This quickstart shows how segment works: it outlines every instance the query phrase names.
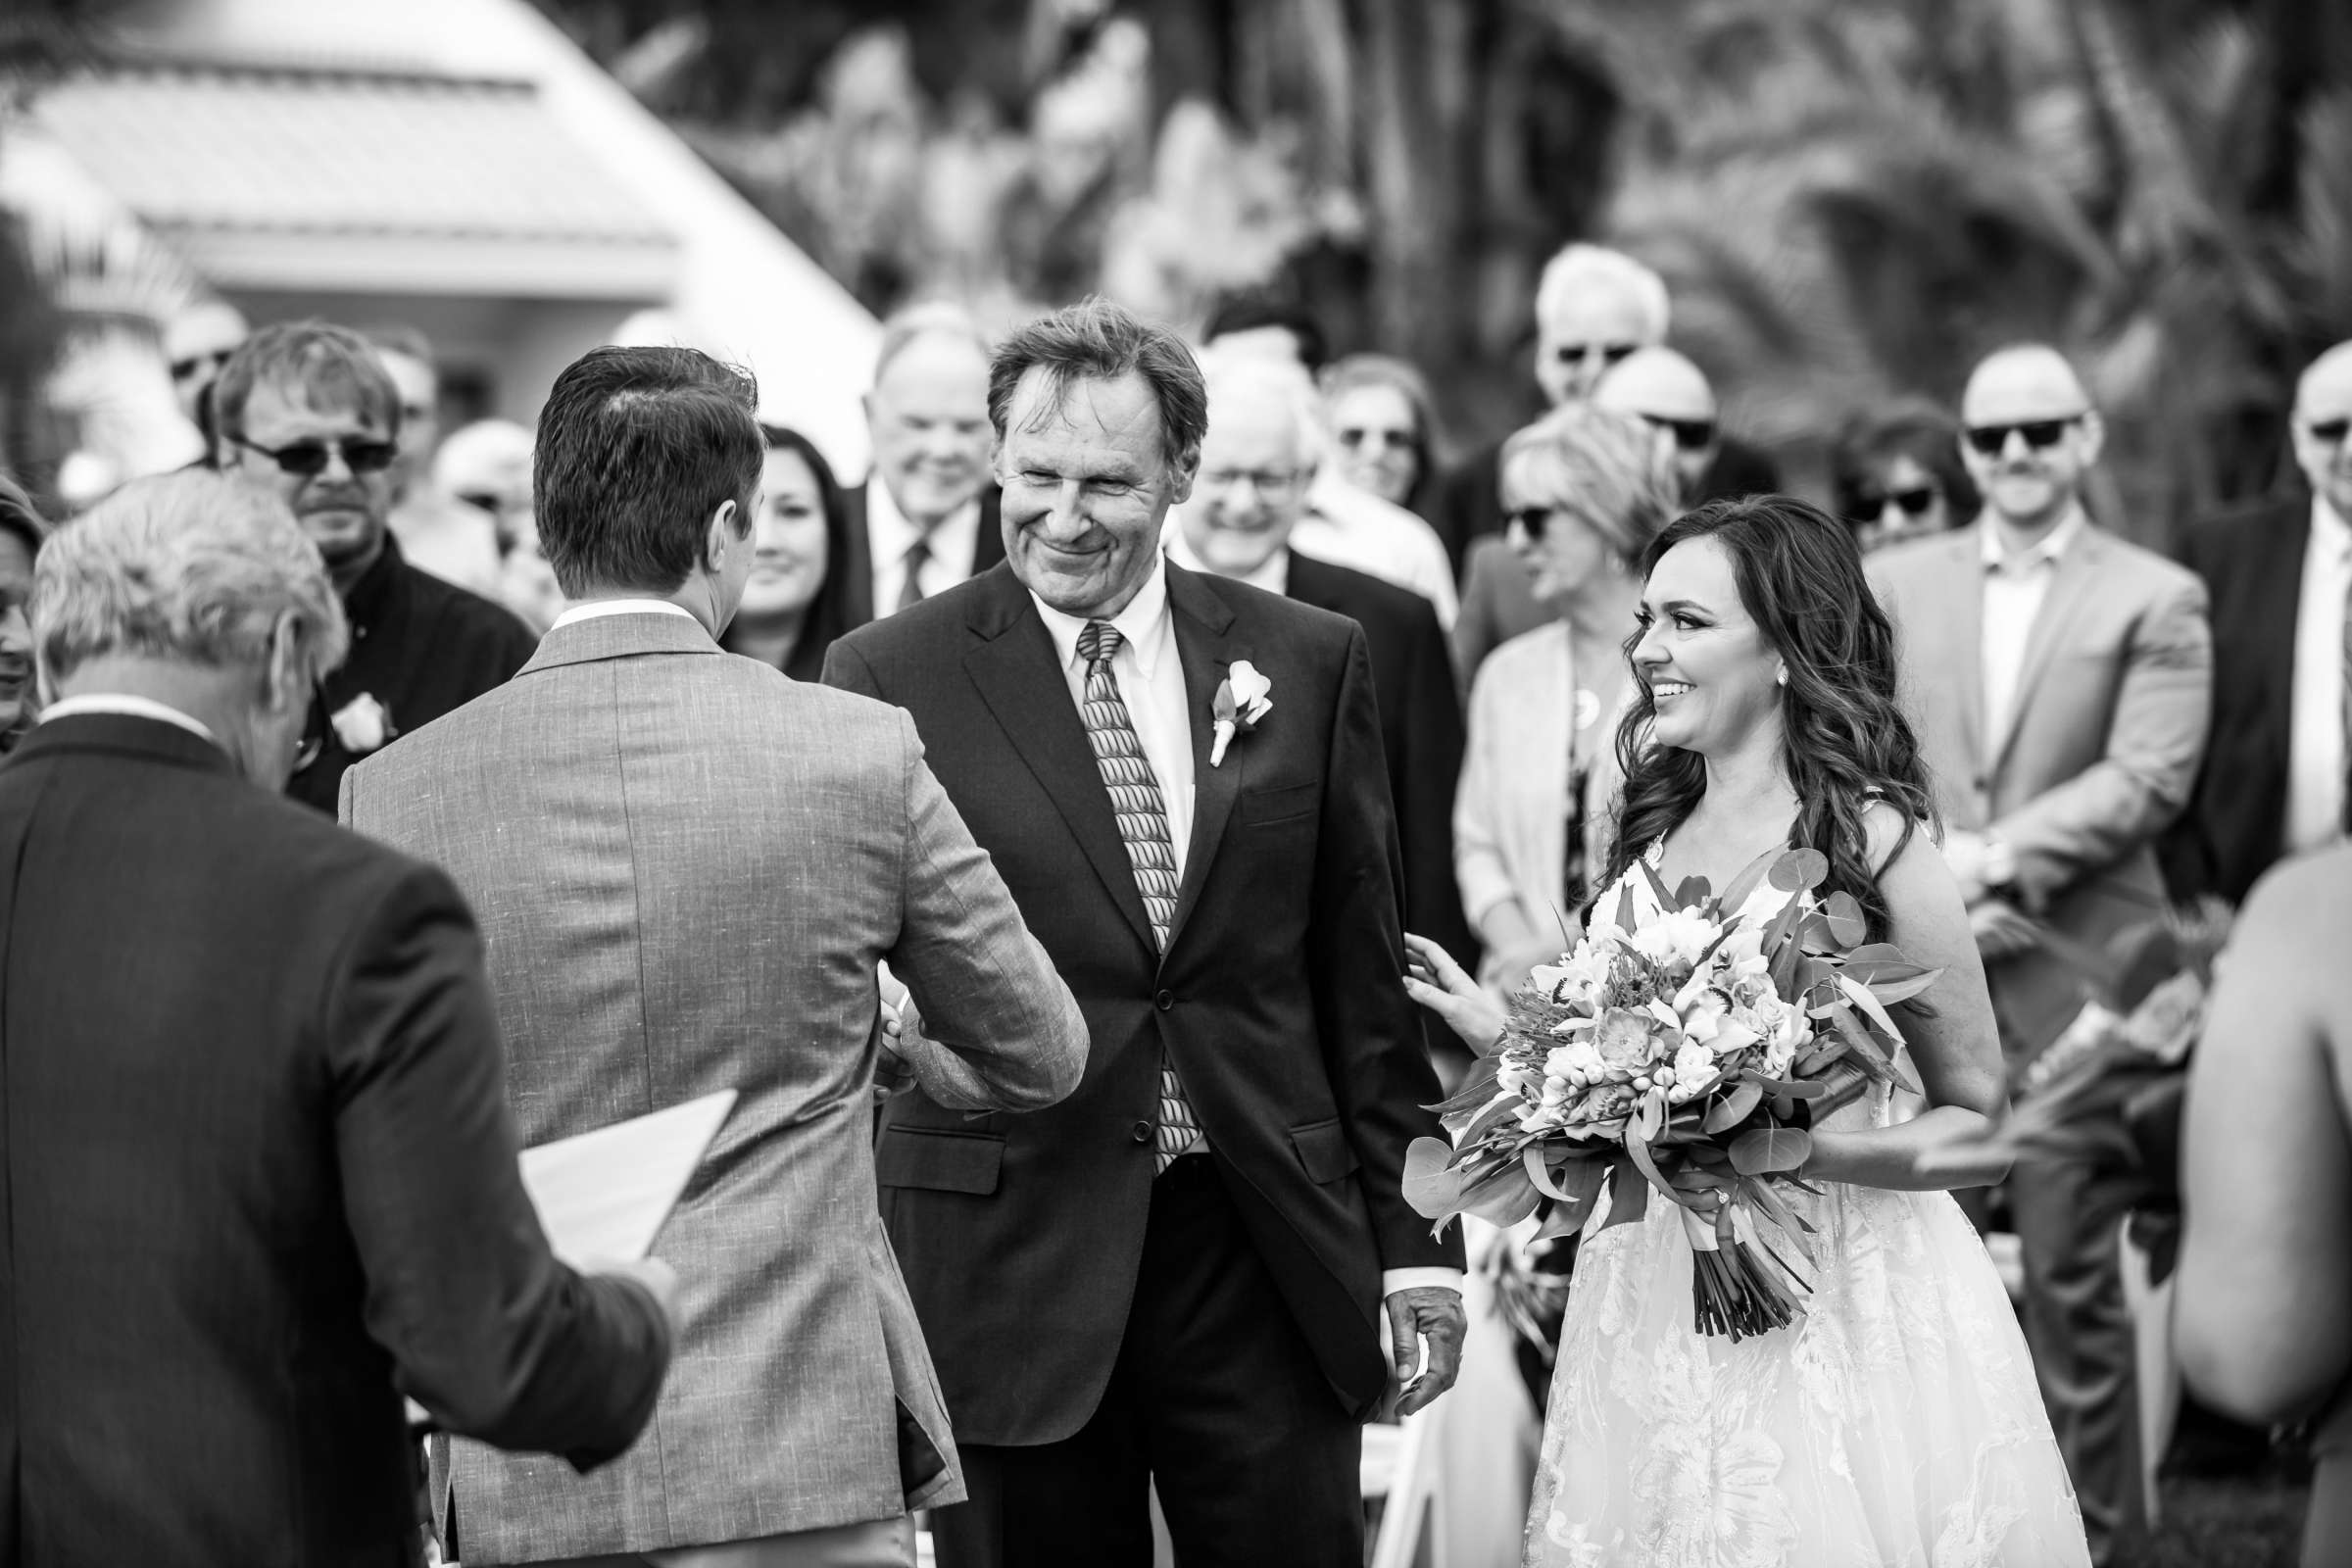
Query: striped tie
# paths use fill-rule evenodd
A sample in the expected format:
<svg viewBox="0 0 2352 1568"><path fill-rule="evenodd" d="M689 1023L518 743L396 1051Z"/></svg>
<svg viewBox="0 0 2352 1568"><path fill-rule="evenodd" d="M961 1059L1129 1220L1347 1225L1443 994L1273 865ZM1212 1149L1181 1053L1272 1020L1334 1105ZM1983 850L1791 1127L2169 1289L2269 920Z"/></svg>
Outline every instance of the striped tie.
<svg viewBox="0 0 2352 1568"><path fill-rule="evenodd" d="M1076 644L1086 665L1082 721L1114 810L1117 825L1151 925L1155 951L1165 952L1179 889L1164 800L1157 781L1144 754L1110 664L1124 638L1107 621L1089 620ZM1156 1171L1163 1171L1198 1139L1199 1127L1174 1070L1163 1054L1160 1070L1159 1117L1155 1140Z"/></svg>

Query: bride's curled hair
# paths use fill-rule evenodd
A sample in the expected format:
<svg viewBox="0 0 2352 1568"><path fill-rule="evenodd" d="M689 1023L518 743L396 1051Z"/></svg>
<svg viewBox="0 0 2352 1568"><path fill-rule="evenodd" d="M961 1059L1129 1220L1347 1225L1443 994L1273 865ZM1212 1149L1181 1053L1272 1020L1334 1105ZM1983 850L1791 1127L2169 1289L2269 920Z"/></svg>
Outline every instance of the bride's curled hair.
<svg viewBox="0 0 2352 1568"><path fill-rule="evenodd" d="M1687 540L1711 536L1729 554L1741 604L1788 670L1782 693L1783 765L1799 804L1790 845L1818 849L1830 862L1826 892L1846 891L1861 904L1874 941L1884 937L1888 914L1870 853L1865 813L1874 800L1885 800L1904 820L1897 854L1917 824L1934 820L1933 798L1915 733L1898 705L1895 640L1891 624L1869 587L1851 531L1810 504L1785 495L1758 495L1708 503L1672 521L1648 546L1640 567L1645 579L1665 553ZM1652 844L1686 820L1706 788L1702 756L1653 742L1654 701L1638 673L1616 745L1627 784L1603 887L1610 885ZM1627 642L1629 659L1641 636Z"/></svg>

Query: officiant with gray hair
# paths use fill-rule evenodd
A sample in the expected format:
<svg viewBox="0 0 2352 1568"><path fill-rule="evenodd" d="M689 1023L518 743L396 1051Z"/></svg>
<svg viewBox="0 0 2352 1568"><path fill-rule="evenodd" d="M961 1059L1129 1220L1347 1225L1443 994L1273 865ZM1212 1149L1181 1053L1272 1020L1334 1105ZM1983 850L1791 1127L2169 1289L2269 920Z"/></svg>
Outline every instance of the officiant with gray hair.
<svg viewBox="0 0 2352 1568"><path fill-rule="evenodd" d="M0 1314L9 1324L0 1408L12 1478L0 1494L0 1536L29 1562L405 1562L416 1556L415 1448L402 1413L405 1395L452 1431L591 1468L627 1449L651 1415L669 1356L668 1274L651 1263L586 1277L553 1258L521 1183L480 935L449 877L281 798L318 677L344 654L348 626L318 553L276 499L194 469L126 486L45 545L30 608L43 682L57 699L0 773L0 1074L8 1119L0 1150Z"/></svg>

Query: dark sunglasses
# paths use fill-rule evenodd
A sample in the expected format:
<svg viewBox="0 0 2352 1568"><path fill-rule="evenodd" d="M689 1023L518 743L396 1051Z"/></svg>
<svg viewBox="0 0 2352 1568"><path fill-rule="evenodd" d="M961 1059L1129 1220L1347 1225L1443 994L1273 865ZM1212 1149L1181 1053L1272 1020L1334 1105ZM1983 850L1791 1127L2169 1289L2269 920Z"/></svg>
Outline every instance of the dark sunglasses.
<svg viewBox="0 0 2352 1568"><path fill-rule="evenodd" d="M2081 416L2012 423L1970 426L1965 433L1966 440L1980 454L1989 457L1997 456L2005 449L2009 435L2014 431L2022 435L2029 447L2038 451L2048 449L2056 445Z"/></svg>
<svg viewBox="0 0 2352 1568"><path fill-rule="evenodd" d="M1704 449L1714 441L1717 430L1716 421L1675 419L1646 414L1640 416L1653 427L1672 431L1678 448L1687 452L1696 452Z"/></svg>
<svg viewBox="0 0 2352 1568"><path fill-rule="evenodd" d="M1848 514L1864 520L1876 520L1890 503L1899 508L1906 515L1916 518L1924 515L1938 500L1938 492L1934 486L1921 486L1897 491L1858 490L1850 494L1847 509Z"/></svg>
<svg viewBox="0 0 2352 1568"><path fill-rule="evenodd" d="M1640 345L1629 343L1590 343L1578 345L1561 345L1555 356L1563 362L1583 362L1597 353L1607 366L1614 366L1635 353Z"/></svg>
<svg viewBox="0 0 2352 1568"><path fill-rule="evenodd" d="M2325 420L2308 422L2304 427L2308 435L2317 440L2330 444L2342 442L2348 433L2352 433L2352 418L2339 416Z"/></svg>
<svg viewBox="0 0 2352 1568"><path fill-rule="evenodd" d="M299 441L280 448L267 447L238 436L230 436L233 444L270 457L284 473L309 477L324 472L331 455L339 453L347 468L354 474L377 473L389 467L399 450L395 442L364 439L346 439Z"/></svg>
<svg viewBox="0 0 2352 1568"><path fill-rule="evenodd" d="M1503 517L1505 532L1514 524L1524 529L1531 541L1540 541L1544 538L1550 517L1563 509L1552 506L1539 506L1518 509L1506 512Z"/></svg>
<svg viewBox="0 0 2352 1568"><path fill-rule="evenodd" d="M224 350L172 361L170 365L170 374L174 381L184 380L194 375L201 369L209 368L216 369L224 365L232 356L232 351Z"/></svg>
<svg viewBox="0 0 2352 1568"><path fill-rule="evenodd" d="M1392 447L1406 451L1414 445L1413 433L1409 430L1348 426L1338 429L1337 438L1341 445L1351 450L1368 447Z"/></svg>

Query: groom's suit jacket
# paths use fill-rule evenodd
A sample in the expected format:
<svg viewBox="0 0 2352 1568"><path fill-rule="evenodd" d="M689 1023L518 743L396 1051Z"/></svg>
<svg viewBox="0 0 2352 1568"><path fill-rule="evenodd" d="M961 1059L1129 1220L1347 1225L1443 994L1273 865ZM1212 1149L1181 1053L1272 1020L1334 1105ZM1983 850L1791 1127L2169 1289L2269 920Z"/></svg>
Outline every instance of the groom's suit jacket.
<svg viewBox="0 0 2352 1568"><path fill-rule="evenodd" d="M2165 895L2153 844L2189 797L2208 732L2212 657L2204 589L2191 572L2087 523L2060 557L2030 631L2009 721L2000 735L1984 734L1982 671L1985 564L1980 524L1893 548L1871 559L1871 581L1897 629L1903 692L1947 827L1995 833L2016 852L2016 893L2029 913L2071 942L2100 953L2121 932L2157 916ZM2079 962L2046 947L1989 962L1986 983L2013 1066L2039 1053L2082 1007L2086 986Z"/></svg>
<svg viewBox="0 0 2352 1568"><path fill-rule="evenodd" d="M508 1053L510 1093L525 1145L567 1136L730 1087L740 1098L653 1249L679 1274L683 1315L672 1372L645 1437L625 1458L591 1476L458 1445L455 1499L466 1561L515 1562L749 1540L893 1517L963 1494L936 1378L877 1211L872 1147L878 959L886 957L992 1103L1047 1104L1076 1084L1085 1046L1078 1010L929 771L905 714L721 652L700 624L679 615L632 612L555 626L514 681L389 748L347 775L342 815L352 826L445 865L478 909Z"/></svg>
<svg viewBox="0 0 2352 1568"><path fill-rule="evenodd" d="M1440 1243L1399 1195L1403 1153L1414 1136L1436 1136L1436 1085L1402 975L1396 843L1364 635L1354 623L1238 583L1164 567L1192 731L1197 797L1186 870L1165 955L1156 955L1126 853L1052 638L1027 592L1004 566L835 643L826 680L902 706L913 715L938 773L1079 1001L1093 1042L1083 1084L1066 1102L1038 1113L970 1117L915 1093L893 1102L877 1148L885 1215L937 1360L959 1441L1026 1446L1069 1437L1098 1406L1128 1318L1154 1178L1153 1133L1162 1052L1173 1061L1249 1233L1325 1375L1347 1407L1368 1409L1386 1380L1377 1324L1384 1268L1461 1265L1458 1238ZM1211 767L1211 698L1232 662L1246 659L1271 681L1271 711Z"/></svg>

